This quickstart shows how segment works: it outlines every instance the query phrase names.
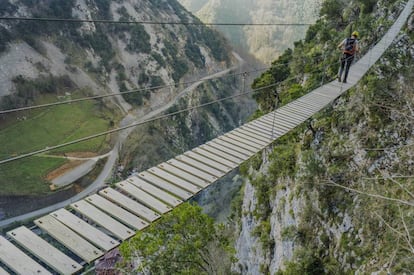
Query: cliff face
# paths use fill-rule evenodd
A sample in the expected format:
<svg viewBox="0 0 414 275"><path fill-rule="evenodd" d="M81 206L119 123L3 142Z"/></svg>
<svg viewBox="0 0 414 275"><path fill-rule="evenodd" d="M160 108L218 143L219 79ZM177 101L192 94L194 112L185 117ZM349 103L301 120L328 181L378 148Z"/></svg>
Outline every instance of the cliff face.
<svg viewBox="0 0 414 275"><path fill-rule="evenodd" d="M326 110L317 115L312 122L312 128L303 125L278 142L261 156L250 162L244 189L238 238L236 244L238 261L233 268L243 274L337 274L349 272L358 274L403 273L412 273L414 269L413 255L413 181L412 166L414 162L413 139L414 119L411 106L414 102L412 85L414 80L412 75L414 52L413 33L409 23L385 55L357 87L336 101ZM403 6L397 0L395 4L380 2L371 17L377 19L385 16L393 21Z"/></svg>
<svg viewBox="0 0 414 275"><path fill-rule="evenodd" d="M181 0L180 3L199 17L204 22L241 23L306 23L313 23L317 17L320 5L322 1L291 1L277 0L255 1L250 0L236 1L223 1L219 0L209 1L202 6L205 1L198 1L196 0L188 1ZM218 26L217 28L229 39L234 47L246 50L265 64L269 64L288 48L293 46L293 42L304 38L308 26L228 26Z"/></svg>

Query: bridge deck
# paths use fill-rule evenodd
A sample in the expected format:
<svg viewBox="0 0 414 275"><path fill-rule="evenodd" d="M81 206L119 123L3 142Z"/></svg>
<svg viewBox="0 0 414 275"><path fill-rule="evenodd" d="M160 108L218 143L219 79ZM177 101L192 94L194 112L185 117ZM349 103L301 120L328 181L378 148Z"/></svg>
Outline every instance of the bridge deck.
<svg viewBox="0 0 414 275"><path fill-rule="evenodd" d="M116 188L107 188L78 202L74 202L70 206L73 212L63 208L33 221L39 228L36 233L25 227L20 227L6 233L10 239L0 236L0 262L11 271L20 274L49 274L55 272L63 274L77 273L83 268L80 259L87 263L99 258L107 251L117 247L122 241L131 237L137 230L141 230L184 201L189 199L237 167L243 162L262 150L278 138L293 129L324 108L340 95L355 85L391 44L411 12L414 0L409 0L400 16L381 41L354 65L349 74L349 84L339 83L334 81L320 87L300 98L274 111L210 141L205 144L116 184ZM59 249L62 245L80 258L74 261L74 255L66 255ZM51 244L42 238L47 233L61 245ZM7 271L0 267L0 274L7 274ZM43 233L37 234L40 229Z"/></svg>
<svg viewBox="0 0 414 275"><path fill-rule="evenodd" d="M19 244L25 248L29 251L34 255L46 263L52 268L56 271L62 274L70 274L81 270L83 267L75 261L53 246L41 238L29 229L23 226L11 231L7 234L12 238Z"/></svg>

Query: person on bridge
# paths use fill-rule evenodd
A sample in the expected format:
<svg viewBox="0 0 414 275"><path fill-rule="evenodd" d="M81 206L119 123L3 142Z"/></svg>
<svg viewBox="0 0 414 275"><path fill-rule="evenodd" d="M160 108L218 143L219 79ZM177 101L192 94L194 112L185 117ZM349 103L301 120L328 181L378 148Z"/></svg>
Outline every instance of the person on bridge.
<svg viewBox="0 0 414 275"><path fill-rule="evenodd" d="M340 60L341 64L338 74L338 81L340 82L347 83L347 79L350 67L352 62L353 62L355 54L359 53L359 43L357 39L359 35L358 31L354 31L351 36L352 37L346 38L338 45L338 48L342 50L342 56ZM345 69L345 73L342 81L342 75L344 71Z"/></svg>

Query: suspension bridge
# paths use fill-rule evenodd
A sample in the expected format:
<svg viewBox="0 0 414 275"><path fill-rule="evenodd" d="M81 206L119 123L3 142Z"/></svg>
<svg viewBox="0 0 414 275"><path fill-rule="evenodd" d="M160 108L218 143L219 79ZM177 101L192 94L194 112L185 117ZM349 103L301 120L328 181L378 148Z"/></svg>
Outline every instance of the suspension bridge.
<svg viewBox="0 0 414 275"><path fill-rule="evenodd" d="M351 67L347 84L334 81L320 87L300 98L272 112L233 130L206 143L116 184L116 187L108 187L90 196L34 220L35 229L22 226L6 232L5 236L0 236L0 275L12 273L23 274L71 274L83 272L84 266L100 258L107 252L115 248L134 235L136 231L143 229L166 213L211 185L254 155L261 151L280 137L301 124L327 106L342 94L354 86L378 60L395 39L412 11L414 0L409 0L397 20L379 42Z"/></svg>

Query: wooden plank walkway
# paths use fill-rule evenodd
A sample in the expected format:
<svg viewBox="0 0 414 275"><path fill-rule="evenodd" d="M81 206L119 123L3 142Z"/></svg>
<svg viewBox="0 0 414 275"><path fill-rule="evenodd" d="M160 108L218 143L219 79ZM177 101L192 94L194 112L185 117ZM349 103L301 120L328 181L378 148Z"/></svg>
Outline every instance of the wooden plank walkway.
<svg viewBox="0 0 414 275"><path fill-rule="evenodd" d="M116 247L123 241L133 236L137 230L141 230L186 200L191 198L268 146L278 138L301 124L328 105L339 96L356 84L391 44L412 11L414 0L409 0L400 16L384 37L364 56L352 67L348 77L349 83L345 84L334 81L320 87L300 98L272 112L212 140L207 143L118 183L84 199L73 203L67 209L63 208L33 221L38 227L36 232L22 226L7 232L8 238L0 236L0 260L5 268L0 268L0 274L16 273L21 274L48 274L52 273L65 274L79 273L85 263L89 263L101 257L104 253ZM45 235L51 236L58 243L46 241Z"/></svg>
<svg viewBox="0 0 414 275"><path fill-rule="evenodd" d="M98 258L104 255L104 253L68 227L61 223L56 219L49 215L43 217L34 221L36 225L66 247L85 261L89 263Z"/></svg>
<svg viewBox="0 0 414 275"><path fill-rule="evenodd" d="M0 257L1 261L13 271L19 274L51 274L51 273L30 257L23 252L13 244L4 238L5 237L0 236Z"/></svg>
<svg viewBox="0 0 414 275"><path fill-rule="evenodd" d="M29 229L23 226L6 233L18 243L29 251L34 255L46 263L52 268L56 271L61 274L71 274L80 271L83 267L78 263L53 246L37 235Z"/></svg>

